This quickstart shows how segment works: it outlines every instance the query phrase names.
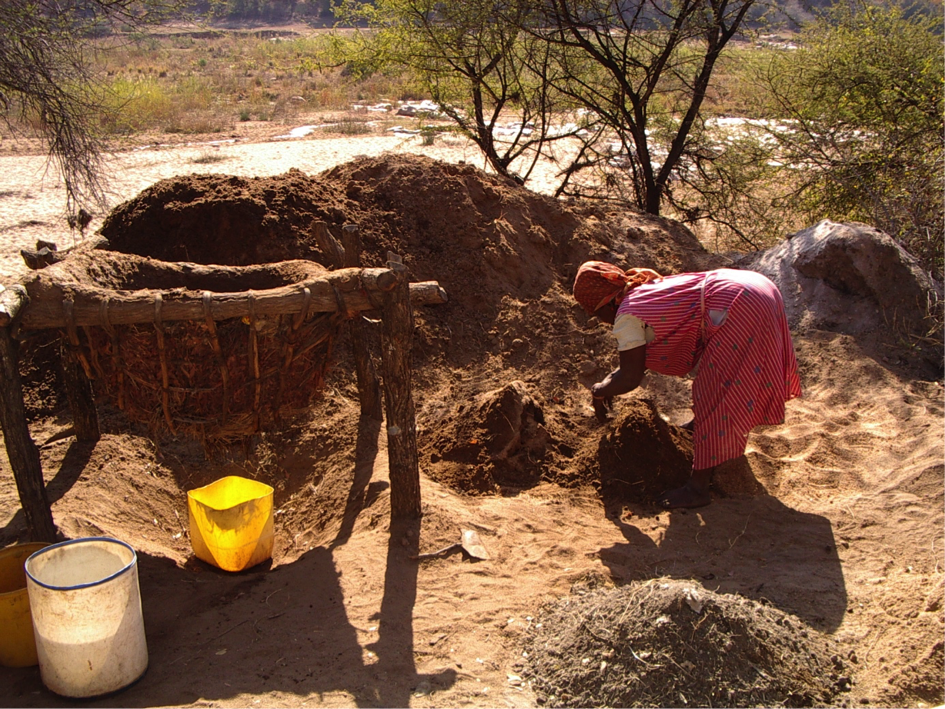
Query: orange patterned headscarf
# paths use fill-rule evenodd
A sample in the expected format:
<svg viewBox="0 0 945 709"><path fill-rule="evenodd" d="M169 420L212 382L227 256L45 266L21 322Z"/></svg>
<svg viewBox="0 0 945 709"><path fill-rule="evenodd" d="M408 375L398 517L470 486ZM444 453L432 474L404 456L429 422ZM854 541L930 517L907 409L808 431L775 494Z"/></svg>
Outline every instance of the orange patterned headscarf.
<svg viewBox="0 0 945 709"><path fill-rule="evenodd" d="M631 289L643 284L659 280L663 277L653 270L644 268L632 268L625 271L614 265L598 261L588 261L580 266L573 285L573 296L588 314L592 314L608 302L618 297L622 299Z"/></svg>

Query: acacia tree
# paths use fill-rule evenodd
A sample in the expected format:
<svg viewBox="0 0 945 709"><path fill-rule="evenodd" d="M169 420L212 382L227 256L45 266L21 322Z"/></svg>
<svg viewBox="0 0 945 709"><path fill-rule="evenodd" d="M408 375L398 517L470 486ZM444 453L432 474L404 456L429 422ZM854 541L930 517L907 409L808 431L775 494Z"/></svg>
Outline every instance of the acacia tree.
<svg viewBox="0 0 945 709"><path fill-rule="evenodd" d="M568 0L550 0L541 4L525 0L345 0L340 17L367 25L361 62L372 67L395 65L412 69L445 113L477 144L497 173L511 176L510 164L528 154L533 164L541 152L557 162L550 142L564 138L578 138L580 146L563 167L557 194L588 194L575 184L583 173L620 164L619 174L609 174L610 187L629 187L630 201L645 211L658 215L672 175L691 152L700 148L692 138L715 65L725 46L737 32L756 0ZM496 128L513 113L522 129L509 140L496 140ZM576 113L582 116L580 125L562 118Z"/></svg>
<svg viewBox="0 0 945 709"><path fill-rule="evenodd" d="M50 160L60 171L65 186L70 224L83 206L100 206L104 204L104 185L101 159L103 146L96 121L107 105L91 69L92 36L119 25L140 28L160 18L179 4L169 0L19 0L0 3L0 108L5 125L14 135L32 127L46 144Z"/></svg>
<svg viewBox="0 0 945 709"><path fill-rule="evenodd" d="M345 21L367 25L368 31L360 34L360 57L342 52L349 63L379 71L391 66L411 70L444 114L479 147L487 161L497 173L524 182L528 177L542 151L553 141L566 137L570 131L552 132L551 117L562 108L554 92L554 83L547 81L554 69L547 42L520 29L534 24L535 4L526 0L469 0L446 2L439 0L345 0L338 13ZM514 162L520 174L513 173Z"/></svg>
<svg viewBox="0 0 945 709"><path fill-rule="evenodd" d="M670 181L701 147L692 132L701 125L700 114L717 61L755 4L755 0L625 0L616 4L608 0L549 0L543 4L541 20L527 30L554 47L560 72L551 79L556 90L585 109L589 131L570 173L602 166L619 166L632 203L647 213L660 214Z"/></svg>

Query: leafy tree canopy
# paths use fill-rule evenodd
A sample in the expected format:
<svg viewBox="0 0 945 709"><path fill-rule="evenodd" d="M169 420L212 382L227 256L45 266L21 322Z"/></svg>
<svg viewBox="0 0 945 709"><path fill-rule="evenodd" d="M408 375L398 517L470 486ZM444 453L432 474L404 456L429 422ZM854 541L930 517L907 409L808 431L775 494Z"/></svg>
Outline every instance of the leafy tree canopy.
<svg viewBox="0 0 945 709"><path fill-rule="evenodd" d="M780 56L765 72L767 111L792 121L793 130L775 134L788 163L807 166L793 204L816 218L852 219L870 223L898 239L930 269L942 276L943 196L945 192L943 146L945 131L943 92L945 85L940 18L889 5L874 5L853 0L831 7L805 29L800 50L790 56Z"/></svg>

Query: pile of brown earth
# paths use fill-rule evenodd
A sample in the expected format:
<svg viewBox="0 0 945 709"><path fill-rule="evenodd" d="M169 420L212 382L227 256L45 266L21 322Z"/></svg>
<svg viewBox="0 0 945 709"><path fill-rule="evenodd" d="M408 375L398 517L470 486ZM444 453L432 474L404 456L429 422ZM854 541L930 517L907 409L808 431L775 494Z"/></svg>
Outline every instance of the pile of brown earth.
<svg viewBox="0 0 945 709"><path fill-rule="evenodd" d="M778 609L739 596L710 592L696 583L667 579L654 579L613 589L591 590L550 605L534 620L524 662L524 674L532 680L540 704L547 706L626 707L706 706L723 707L799 707L832 705L836 696L850 687L843 660L829 639Z"/></svg>
<svg viewBox="0 0 945 709"><path fill-rule="evenodd" d="M585 386L601 376L596 356L610 357L607 327L586 318L570 297L570 283L580 262L604 256L670 273L721 266L722 259L707 254L687 230L666 220L628 212L610 213L587 207L568 206L467 165L451 165L420 157L387 156L357 160L312 177L295 170L281 176L251 179L217 175L194 175L161 181L112 212L101 229L110 249L165 260L240 266L299 258L330 263L313 238L313 223L323 220L337 236L345 223L360 228L363 266L383 266L389 251L401 254L413 281L437 280L450 297L447 304L417 310L413 357L419 429L430 434L421 436L421 461L429 476L460 491L479 494L531 487L543 480L566 485L593 484L643 502L688 474L692 448L687 436L659 418L655 406L638 402L622 415L625 425L597 446L599 424L583 416L574 416L575 380L573 366L579 364ZM341 350L335 376L350 387L350 366ZM620 464L621 450L647 451L630 466Z"/></svg>

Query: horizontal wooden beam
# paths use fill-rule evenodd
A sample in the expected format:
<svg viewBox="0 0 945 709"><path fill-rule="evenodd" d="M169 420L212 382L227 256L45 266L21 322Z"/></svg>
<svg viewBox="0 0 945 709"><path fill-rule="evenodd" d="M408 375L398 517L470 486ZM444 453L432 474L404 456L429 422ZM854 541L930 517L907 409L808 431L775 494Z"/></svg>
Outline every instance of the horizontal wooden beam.
<svg viewBox="0 0 945 709"><path fill-rule="evenodd" d="M341 306L348 314L375 309L380 301L378 297L397 285L397 276L388 268L350 268L331 271L311 280L282 287L257 291L217 292L180 289L123 291L111 290L74 283L65 284L38 280L28 284L30 305L22 310L22 327L28 329L62 328L68 326L99 326L136 324L182 320L203 320L209 315L214 321L246 316L263 318L296 313L336 312ZM447 295L436 281L410 284L410 301L415 304L438 304L447 302Z"/></svg>

